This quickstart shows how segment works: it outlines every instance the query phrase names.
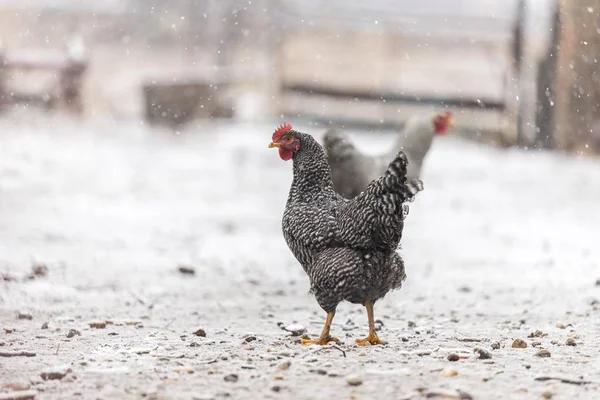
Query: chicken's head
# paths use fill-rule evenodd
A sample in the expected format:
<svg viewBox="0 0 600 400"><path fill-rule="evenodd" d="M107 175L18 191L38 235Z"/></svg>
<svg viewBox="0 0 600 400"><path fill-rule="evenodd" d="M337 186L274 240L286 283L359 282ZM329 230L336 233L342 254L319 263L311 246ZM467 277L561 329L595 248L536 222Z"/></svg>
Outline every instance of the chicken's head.
<svg viewBox="0 0 600 400"><path fill-rule="evenodd" d="M295 131L292 130L292 125L285 123L278 127L273 134L272 138L272 142L269 144L269 148L277 147L279 150L279 154L282 160L286 161L290 160L293 156L300 148L300 139L295 136Z"/></svg>
<svg viewBox="0 0 600 400"><path fill-rule="evenodd" d="M433 121L434 129L436 134L442 135L447 132L447 128L453 126L454 124L452 113L448 111L444 112L436 115Z"/></svg>

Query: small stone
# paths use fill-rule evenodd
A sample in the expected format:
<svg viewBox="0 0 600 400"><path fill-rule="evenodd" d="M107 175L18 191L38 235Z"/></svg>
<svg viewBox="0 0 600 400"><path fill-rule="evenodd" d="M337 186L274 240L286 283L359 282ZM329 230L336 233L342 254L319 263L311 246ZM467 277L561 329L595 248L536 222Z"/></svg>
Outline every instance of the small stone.
<svg viewBox="0 0 600 400"><path fill-rule="evenodd" d="M181 265L178 267L178 271L182 274L187 275L195 275L195 269L193 266L185 265Z"/></svg>
<svg viewBox="0 0 600 400"><path fill-rule="evenodd" d="M309 372L314 373L320 375L327 375L327 371L326 371L322 369L310 369Z"/></svg>
<svg viewBox="0 0 600 400"><path fill-rule="evenodd" d="M408 328L414 328L416 327L416 323L412 321L408 321Z"/></svg>
<svg viewBox="0 0 600 400"><path fill-rule="evenodd" d="M67 334L67 338L73 338L75 336L81 336L81 334L78 330L72 329L71 328Z"/></svg>
<svg viewBox="0 0 600 400"><path fill-rule="evenodd" d="M524 340L520 339L515 339L512 344L512 348L527 348L527 344Z"/></svg>
<svg viewBox="0 0 600 400"><path fill-rule="evenodd" d="M568 346L576 346L577 344L573 338L569 338L567 339L565 344Z"/></svg>
<svg viewBox="0 0 600 400"><path fill-rule="evenodd" d="M523 366L527 369L530 369L531 367L531 365L530 364L526 364Z"/></svg>
<svg viewBox="0 0 600 400"><path fill-rule="evenodd" d="M556 326L556 328L563 329L567 328L566 327L563 323L557 323Z"/></svg>
<svg viewBox="0 0 600 400"><path fill-rule="evenodd" d="M484 349L482 348L476 347L473 349L475 354L477 354L477 358L480 359L491 359L492 357L491 353Z"/></svg>
<svg viewBox="0 0 600 400"><path fill-rule="evenodd" d="M595 283L596 286L600 286L600 279L597 279Z"/></svg>
<svg viewBox="0 0 600 400"><path fill-rule="evenodd" d="M108 335L111 336L116 336L120 334L116 332L115 332L109 332Z"/></svg>
<svg viewBox="0 0 600 400"><path fill-rule="evenodd" d="M271 386L271 391L272 391L277 393L281 391L281 387L277 385L276 385L272 387Z"/></svg>
<svg viewBox="0 0 600 400"><path fill-rule="evenodd" d="M551 399L553 397L553 393L549 391L546 391L542 393L542 397L545 399Z"/></svg>
<svg viewBox="0 0 600 400"><path fill-rule="evenodd" d="M10 334L14 332L15 331L14 328L4 328L2 329L6 332L4 333Z"/></svg>
<svg viewBox="0 0 600 400"><path fill-rule="evenodd" d="M452 353L447 356L448 361L455 362L459 360L460 358L458 354Z"/></svg>
<svg viewBox="0 0 600 400"><path fill-rule="evenodd" d="M42 325L41 329L48 329L49 325L49 323L48 322L44 322Z"/></svg>
<svg viewBox="0 0 600 400"><path fill-rule="evenodd" d="M286 360L277 366L278 369L281 370L288 370L290 368L291 364L291 360Z"/></svg>
<svg viewBox="0 0 600 400"><path fill-rule="evenodd" d="M290 324L292 325L285 326L283 329L286 331L291 333L291 336L300 336L306 333L306 328L301 325L297 324Z"/></svg>
<svg viewBox="0 0 600 400"><path fill-rule="evenodd" d="M45 381L50 380L59 380L65 377L68 373L72 372L72 371L68 365L66 366L60 366L54 367L50 369L45 370L40 373L41 378Z"/></svg>
<svg viewBox="0 0 600 400"><path fill-rule="evenodd" d="M491 347L493 350L497 350L500 349L501 346L499 342L495 341L497 342L493 342L491 343Z"/></svg>
<svg viewBox="0 0 600 400"><path fill-rule="evenodd" d="M249 343L258 339L254 336L248 336L244 339L245 341L245 342Z"/></svg>
<svg viewBox="0 0 600 400"><path fill-rule="evenodd" d="M551 357L551 353L548 350L544 349L540 349L536 354L536 356L544 358Z"/></svg>
<svg viewBox="0 0 600 400"><path fill-rule="evenodd" d="M444 377L450 377L457 376L458 374L458 372L456 370L452 369L444 369L441 371L441 375Z"/></svg>
<svg viewBox="0 0 600 400"><path fill-rule="evenodd" d="M90 328L98 329L102 329L106 328L106 321L94 321L89 323Z"/></svg>
<svg viewBox="0 0 600 400"><path fill-rule="evenodd" d="M206 333L205 330L200 328L201 329L196 330L193 334L196 336L202 337L206 337Z"/></svg>
<svg viewBox="0 0 600 400"><path fill-rule="evenodd" d="M362 378L360 376L356 375L349 375L346 380L348 385L353 386L358 386L362 384L363 382Z"/></svg>
<svg viewBox="0 0 600 400"><path fill-rule="evenodd" d="M234 374L229 374L224 377L224 381L229 382L237 382L239 378L238 379L238 375Z"/></svg>
<svg viewBox="0 0 600 400"><path fill-rule="evenodd" d="M528 337L529 338L537 337L539 338L547 336L548 334L543 332L539 330L536 330L536 331L529 334Z"/></svg>
<svg viewBox="0 0 600 400"><path fill-rule="evenodd" d="M541 342L537 341L536 341L532 343L532 347L537 347L541 346Z"/></svg>
<svg viewBox="0 0 600 400"><path fill-rule="evenodd" d="M31 280L34 279L38 277L43 277L47 276L48 272L48 267L44 264L39 263L33 265L30 274L26 278Z"/></svg>
<svg viewBox="0 0 600 400"><path fill-rule="evenodd" d="M23 320L32 320L33 318L32 314L27 312L19 312L17 316L18 319Z"/></svg>

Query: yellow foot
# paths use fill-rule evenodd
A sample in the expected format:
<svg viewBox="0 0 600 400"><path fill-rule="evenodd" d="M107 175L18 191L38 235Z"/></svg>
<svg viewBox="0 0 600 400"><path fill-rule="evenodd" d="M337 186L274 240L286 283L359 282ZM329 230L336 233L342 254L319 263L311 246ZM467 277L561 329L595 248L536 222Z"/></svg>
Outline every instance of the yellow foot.
<svg viewBox="0 0 600 400"><path fill-rule="evenodd" d="M325 345L329 343L330 342L339 342L339 339L330 336L326 339L320 338L316 340L308 339L301 339L301 344L304 345L309 345L313 344L320 345Z"/></svg>
<svg viewBox="0 0 600 400"><path fill-rule="evenodd" d="M373 334L363 339L356 339L356 341L357 345L361 346L372 345L380 345L385 344L385 342L379 339L377 335Z"/></svg>

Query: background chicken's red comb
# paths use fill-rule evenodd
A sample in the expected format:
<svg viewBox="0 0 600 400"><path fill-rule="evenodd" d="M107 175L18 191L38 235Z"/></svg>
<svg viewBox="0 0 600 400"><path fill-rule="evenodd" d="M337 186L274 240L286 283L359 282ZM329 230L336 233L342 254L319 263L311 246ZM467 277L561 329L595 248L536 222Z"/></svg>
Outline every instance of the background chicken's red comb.
<svg viewBox="0 0 600 400"><path fill-rule="evenodd" d="M277 141L283 134L291 130L293 128L292 127L289 123L285 123L283 124L277 128L273 134L272 139L273 141Z"/></svg>

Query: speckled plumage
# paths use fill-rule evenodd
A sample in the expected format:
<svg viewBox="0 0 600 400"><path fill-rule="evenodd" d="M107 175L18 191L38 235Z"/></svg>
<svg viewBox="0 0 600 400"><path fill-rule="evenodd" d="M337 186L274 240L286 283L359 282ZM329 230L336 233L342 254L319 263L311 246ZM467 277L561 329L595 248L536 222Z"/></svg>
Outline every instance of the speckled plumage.
<svg viewBox="0 0 600 400"><path fill-rule="evenodd" d="M333 312L341 301L363 304L367 301L375 302L391 290L400 288L406 277L403 260L396 252L402 235L403 225L407 204L422 187L421 181L415 180L409 183L406 178L407 158L401 151L383 175L371 183L364 192L352 200L345 199L334 191L330 170L323 148L309 135L291 130L287 133L294 136L299 143L299 149L293 156L293 179L282 221L283 235L290 249L309 277L312 291L321 307L327 312Z"/></svg>

